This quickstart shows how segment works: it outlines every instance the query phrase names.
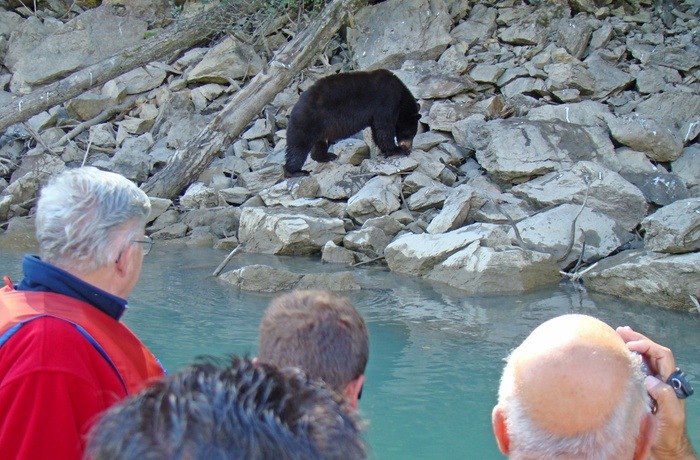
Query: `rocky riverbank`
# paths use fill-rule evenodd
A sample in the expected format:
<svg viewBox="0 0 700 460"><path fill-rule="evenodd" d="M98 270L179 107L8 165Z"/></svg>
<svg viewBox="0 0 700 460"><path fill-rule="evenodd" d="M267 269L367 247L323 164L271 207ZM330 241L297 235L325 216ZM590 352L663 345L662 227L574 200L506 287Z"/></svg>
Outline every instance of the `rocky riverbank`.
<svg viewBox="0 0 700 460"><path fill-rule="evenodd" d="M538 1L390 0L359 9L351 22L316 61L265 107L246 129L178 199L152 197L154 209L148 231L155 239L273 254L317 254L327 263L351 265L362 262L385 263L393 271L436 280L472 293L527 291L571 277L591 289L683 311L696 307L700 291L700 2ZM173 154L209 124L250 78L274 64L274 50L286 43L287 31L273 29L263 42L254 46L232 35L129 72L93 90L8 128L0 140L0 217L9 234L26 229L40 184L49 174L85 163L122 173L141 185L162 168ZM409 157L382 158L366 133L333 146L339 160L322 164L307 160L308 177L284 179L283 170L287 118L300 93L318 79L339 71L391 68L421 102L421 128ZM88 10L65 22L50 12L28 14L7 3L0 15L0 33L4 38L1 104L12 104L14 98L141 42L167 25L162 11L167 2L133 0ZM302 285L355 289L351 274L281 281L267 267L249 267L222 277L247 289L276 289ZM264 287L252 281L272 280Z"/></svg>

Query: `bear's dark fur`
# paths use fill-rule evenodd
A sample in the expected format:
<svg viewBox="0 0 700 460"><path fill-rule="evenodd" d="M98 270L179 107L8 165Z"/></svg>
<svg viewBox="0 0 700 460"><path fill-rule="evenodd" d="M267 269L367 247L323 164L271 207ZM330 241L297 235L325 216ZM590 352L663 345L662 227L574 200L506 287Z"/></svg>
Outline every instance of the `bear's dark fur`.
<svg viewBox="0 0 700 460"><path fill-rule="evenodd" d="M301 169L310 151L312 160L326 162L336 159L336 155L328 152L328 148L332 143L350 136L367 127L371 127L374 142L385 155L408 154L417 130L419 115L419 106L414 97L397 76L385 69L372 71L343 73L322 78L304 92L292 110L287 129L287 143L285 175L290 176L303 174Z"/></svg>

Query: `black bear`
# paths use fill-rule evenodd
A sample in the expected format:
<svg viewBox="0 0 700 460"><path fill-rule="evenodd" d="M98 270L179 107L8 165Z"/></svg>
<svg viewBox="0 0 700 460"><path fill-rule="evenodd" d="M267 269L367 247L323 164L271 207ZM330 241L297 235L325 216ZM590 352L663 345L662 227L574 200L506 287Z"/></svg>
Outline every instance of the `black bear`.
<svg viewBox="0 0 700 460"><path fill-rule="evenodd" d="M285 173L287 177L302 174L301 169L309 153L312 159L319 162L329 162L337 156L327 151L332 143L350 136L367 127L371 127L374 142L385 155L408 154L418 127L419 105L412 94L399 78L385 68L373 71L340 73L320 79L302 94L292 110L287 127L287 143Z"/></svg>

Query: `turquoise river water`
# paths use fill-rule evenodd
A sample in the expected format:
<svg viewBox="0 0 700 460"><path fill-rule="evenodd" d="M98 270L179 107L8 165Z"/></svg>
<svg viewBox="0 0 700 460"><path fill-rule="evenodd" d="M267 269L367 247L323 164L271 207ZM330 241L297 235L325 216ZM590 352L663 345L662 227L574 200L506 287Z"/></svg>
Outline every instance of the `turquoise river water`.
<svg viewBox="0 0 700 460"><path fill-rule="evenodd" d="M491 432L490 413L495 402L503 358L542 321L564 313L580 313L594 315L614 326L629 325L674 350L678 363L695 381L696 395L687 400L689 434L696 450L700 444L700 314L673 312L653 306L626 302L607 296L587 292L567 282L553 288L522 295L494 296L471 296L457 290L397 275L376 267L354 269L364 289L345 293L365 316L370 332L371 348L366 383L360 403L361 413L368 422L366 437L374 459L501 459ZM201 355L224 356L231 353L255 356L257 345L257 328L265 307L274 294L241 292L213 277L212 273L228 253L221 251L159 243L145 260L142 277L131 299L125 321L172 372ZM244 254L232 259L226 271L256 262L300 272L314 272L343 269L321 264L316 258L279 257ZM21 279L21 252L4 249L0 252L0 275L10 275L16 283Z"/></svg>

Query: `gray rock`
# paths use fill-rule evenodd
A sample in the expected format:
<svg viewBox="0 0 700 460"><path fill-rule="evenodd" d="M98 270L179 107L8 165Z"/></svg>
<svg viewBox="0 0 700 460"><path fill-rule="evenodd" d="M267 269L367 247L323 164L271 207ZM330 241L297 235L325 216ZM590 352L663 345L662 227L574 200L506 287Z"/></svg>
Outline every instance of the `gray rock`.
<svg viewBox="0 0 700 460"><path fill-rule="evenodd" d="M212 247L214 241L214 237L211 233L209 227L206 226L194 227L188 239L185 243L187 246L196 247Z"/></svg>
<svg viewBox="0 0 700 460"><path fill-rule="evenodd" d="M356 261L355 256L353 252L343 247L337 245L331 241L328 241L323 247L321 261L325 263L348 265L353 265Z"/></svg>
<svg viewBox="0 0 700 460"><path fill-rule="evenodd" d="M262 59L254 50L252 46L243 43L232 36L227 36L224 40L209 50L206 55L187 75L187 83L213 83L235 85L237 80L246 77L251 78L262 70L264 63Z"/></svg>
<svg viewBox="0 0 700 460"><path fill-rule="evenodd" d="M700 298L700 252L677 255L658 253L647 251L626 251L601 261L593 270L584 275L584 283L589 289L647 304L686 312L693 304L689 296Z"/></svg>
<svg viewBox="0 0 700 460"><path fill-rule="evenodd" d="M441 208L448 195L448 191L441 183L439 186L429 187L423 187L408 197L405 202L407 206L411 211L418 212L422 212L434 208Z"/></svg>
<svg viewBox="0 0 700 460"><path fill-rule="evenodd" d="M686 253L700 250L700 198L691 198L676 201L659 209L653 214L647 217L641 222L641 226L645 233L644 240L646 249L657 252L676 253Z"/></svg>
<svg viewBox="0 0 700 460"><path fill-rule="evenodd" d="M700 196L700 147L696 146L691 146L684 149L682 154L676 161L671 164L672 172L682 179L687 188L692 196Z"/></svg>
<svg viewBox="0 0 700 460"><path fill-rule="evenodd" d="M56 29L50 36L37 43L30 37L31 48L26 50L12 67L13 77L12 82L13 92L26 92L33 87L53 81L65 75L93 64L117 53L125 48L142 42L147 29L147 22L130 16L119 16L114 8L106 4L97 8L88 10L72 20ZM11 48L17 44L18 40L10 44Z"/></svg>
<svg viewBox="0 0 700 460"><path fill-rule="evenodd" d="M545 83L548 90L553 91L575 88L583 95L590 95L595 91L596 83L596 78L590 71L580 64L568 63L554 63L546 65L544 69L547 73L548 77Z"/></svg>
<svg viewBox="0 0 700 460"><path fill-rule="evenodd" d="M366 229L371 227L375 227L381 229L387 237L394 238L402 229L403 231L404 226L401 222L394 217L390 216L382 216L378 217L369 219L362 224L362 229Z"/></svg>
<svg viewBox="0 0 700 460"><path fill-rule="evenodd" d="M208 231L218 238L225 238L235 234L237 232L242 211L240 208L227 206L216 208L203 208L193 209L184 213L181 218L181 222L185 224L192 229L199 227L207 227Z"/></svg>
<svg viewBox="0 0 700 460"><path fill-rule="evenodd" d="M431 61L407 61L402 65L401 69L394 72L404 83L414 96L419 99L425 99L448 98L461 93L475 89L477 85L472 79L464 75L458 75L453 72L442 68L437 62Z"/></svg>
<svg viewBox="0 0 700 460"><path fill-rule="evenodd" d="M151 225L147 227L147 231L151 234L155 233L168 227L173 224L178 223L179 217L179 212L173 209L169 209L156 218ZM187 231L187 227L185 224L185 232Z"/></svg>
<svg viewBox="0 0 700 460"><path fill-rule="evenodd" d="M444 233L461 227L467 220L468 215L472 210L481 208L486 203L486 198L476 189L470 185L461 185L451 190L444 203L440 212L430 223L427 229L428 233L433 234Z"/></svg>
<svg viewBox="0 0 700 460"><path fill-rule="evenodd" d="M114 81L117 83L123 85L126 89L127 94L138 94L146 92L158 87L164 82L167 75L166 71L159 67L150 64L145 66L134 69L118 77Z"/></svg>
<svg viewBox="0 0 700 460"><path fill-rule="evenodd" d="M426 278L435 281L439 281L473 294L481 294L515 292L524 292L558 283L560 279L557 266L550 255L510 246L493 248L482 246L479 241L475 241L465 248L448 257L445 261L435 266L433 270L427 274Z"/></svg>
<svg viewBox="0 0 700 460"><path fill-rule="evenodd" d="M506 69L502 65L487 64L481 64L474 67L470 73L470 77L475 81L479 83L488 83L495 84Z"/></svg>
<svg viewBox="0 0 700 460"><path fill-rule="evenodd" d="M536 45L543 35L540 27L534 18L528 17L509 27L497 35L503 42L515 45Z"/></svg>
<svg viewBox="0 0 700 460"><path fill-rule="evenodd" d="M639 188L644 195L647 201L654 203L660 206L665 206L678 200L688 198L690 195L685 185L681 179L674 174L659 171L651 173L646 173L626 174L625 178Z"/></svg>
<svg viewBox="0 0 700 460"><path fill-rule="evenodd" d="M161 230L155 232L150 235L155 240L167 240L183 238L186 236L189 229L189 227L183 223L178 222L167 226Z"/></svg>
<svg viewBox="0 0 700 460"><path fill-rule="evenodd" d="M388 214L400 208L399 198L401 185L399 177L377 176L368 181L356 194L349 198L347 211L350 216L362 224L368 219Z"/></svg>
<svg viewBox="0 0 700 460"><path fill-rule="evenodd" d="M193 182L186 190L180 200L181 205L186 208L215 207L219 205L219 197L217 192L212 188L207 186L203 183L199 182Z"/></svg>
<svg viewBox="0 0 700 460"><path fill-rule="evenodd" d="M505 233L504 227L496 225L479 223L441 234L408 234L399 237L390 243L385 249L385 257L390 270L395 272L419 276L425 275L432 270L434 266L442 262L455 253L476 241L484 241L484 245L489 246L510 245L510 240Z"/></svg>
<svg viewBox="0 0 700 460"><path fill-rule="evenodd" d="M169 209L173 204L172 200L156 197L149 196L151 207L146 223L149 224L154 221Z"/></svg>
<svg viewBox="0 0 700 460"><path fill-rule="evenodd" d="M323 210L328 213L329 216L339 218L343 218L347 217L347 203L334 201L323 198L317 198L313 199L307 198L298 198L288 203L287 207L294 208L318 208Z"/></svg>
<svg viewBox="0 0 700 460"><path fill-rule="evenodd" d="M583 260L587 262L592 262L607 256L619 247L632 240L632 234L615 220L599 211L584 208L576 221L574 241L571 251L566 255L567 249L571 243L572 223L574 219L579 213L581 206L570 204L564 204L535 215L516 224L527 249L548 253L553 255L560 267L565 267L580 258L584 235L586 245ZM508 235L515 239L515 234L512 229Z"/></svg>
<svg viewBox="0 0 700 460"><path fill-rule="evenodd" d="M527 114L527 118L531 120L550 121L559 121L581 125L590 126L606 126L605 121L601 118L610 112L608 106L599 102L587 100L578 103L551 105L552 104L545 105L531 109Z"/></svg>
<svg viewBox="0 0 700 460"><path fill-rule="evenodd" d="M391 241L391 237L387 236L385 232L378 227L370 226L359 230L348 232L343 239L343 246L349 250L363 254L368 257L373 259L382 256L385 248Z"/></svg>
<svg viewBox="0 0 700 460"><path fill-rule="evenodd" d="M635 113L642 118L656 120L671 128L676 130L676 137L685 143L696 138L700 131L700 124L697 116L700 112L700 94L693 94L677 90L653 95L647 99L640 102L635 109Z"/></svg>
<svg viewBox="0 0 700 460"><path fill-rule="evenodd" d="M369 178L360 171L360 168L350 165L331 165L329 162L328 167L320 169L313 176L319 185L318 196L332 200L346 200L355 194L362 188Z"/></svg>
<svg viewBox="0 0 700 460"><path fill-rule="evenodd" d="M219 196L227 203L234 205L239 205L243 203L251 196L251 192L247 188L241 187L232 187L220 190L219 191Z"/></svg>
<svg viewBox="0 0 700 460"><path fill-rule="evenodd" d="M463 42L471 46L478 42L491 37L496 30L497 26L496 23L497 9L480 3L476 3L471 10L468 20L460 24L449 32L456 42Z"/></svg>
<svg viewBox="0 0 700 460"><path fill-rule="evenodd" d="M285 177L281 166L270 166L256 171L242 173L238 178L239 185L246 188L255 194L262 190L270 187L277 183Z"/></svg>
<svg viewBox="0 0 700 460"><path fill-rule="evenodd" d="M219 278L223 281L247 291L268 292L275 292L299 289L322 289L337 291L358 290L362 287L355 281L351 272L343 272L316 274L300 274L262 265L250 265L240 269L223 273Z"/></svg>
<svg viewBox="0 0 700 460"><path fill-rule="evenodd" d="M606 132L600 128L556 122L531 121L519 117L506 120L494 120L486 123L471 119L463 120L454 125L453 134L458 145L465 148L475 150L478 163L498 180L517 183L556 170L570 168L577 162L583 160L591 160L604 164L607 158L613 157L613 146Z"/></svg>
<svg viewBox="0 0 700 460"><path fill-rule="evenodd" d="M277 208L245 207L241 215L238 236L241 243L246 245L246 251L253 252L275 254L310 254L319 253L321 248L329 241L333 241L337 244L341 242L345 234L343 220L336 218L332 218L326 213L319 209L308 209L300 210L296 208Z"/></svg>
<svg viewBox="0 0 700 460"><path fill-rule="evenodd" d="M618 174L592 162L583 161L576 164L573 168L550 173L514 187L511 190L514 195L526 199L539 209L551 207L566 203L579 204L583 203L588 188L588 196L586 200L586 206L591 209L602 213L615 220L624 228L631 231L639 224L646 214L647 210L647 204L644 196L641 191Z"/></svg>
<svg viewBox="0 0 700 460"><path fill-rule="evenodd" d="M592 28L590 24L580 16L576 16L573 19L565 18L560 19L557 31L557 44L565 49L573 56L578 59L582 59L588 47L592 34Z"/></svg>
<svg viewBox="0 0 700 460"><path fill-rule="evenodd" d="M677 132L664 123L651 118L645 118L635 113L623 118L612 115L605 116L612 137L618 142L635 150L645 152L652 161L665 162L676 161L682 152L683 146L682 139L678 138Z"/></svg>
<svg viewBox="0 0 700 460"><path fill-rule="evenodd" d="M348 44L353 54L357 69L369 70L381 68L397 69L405 60L436 60L452 41L449 31L452 21L444 0L435 0L428 3L421 0L389 0L379 4L363 7L354 16L354 26L347 29Z"/></svg>
<svg viewBox="0 0 700 460"><path fill-rule="evenodd" d="M589 72L595 77L595 88L593 96L592 94L593 99L601 99L613 93L623 90L632 86L634 82L634 77L621 70L613 65L609 64L606 60L600 57L600 52L593 52L584 62L588 68Z"/></svg>

